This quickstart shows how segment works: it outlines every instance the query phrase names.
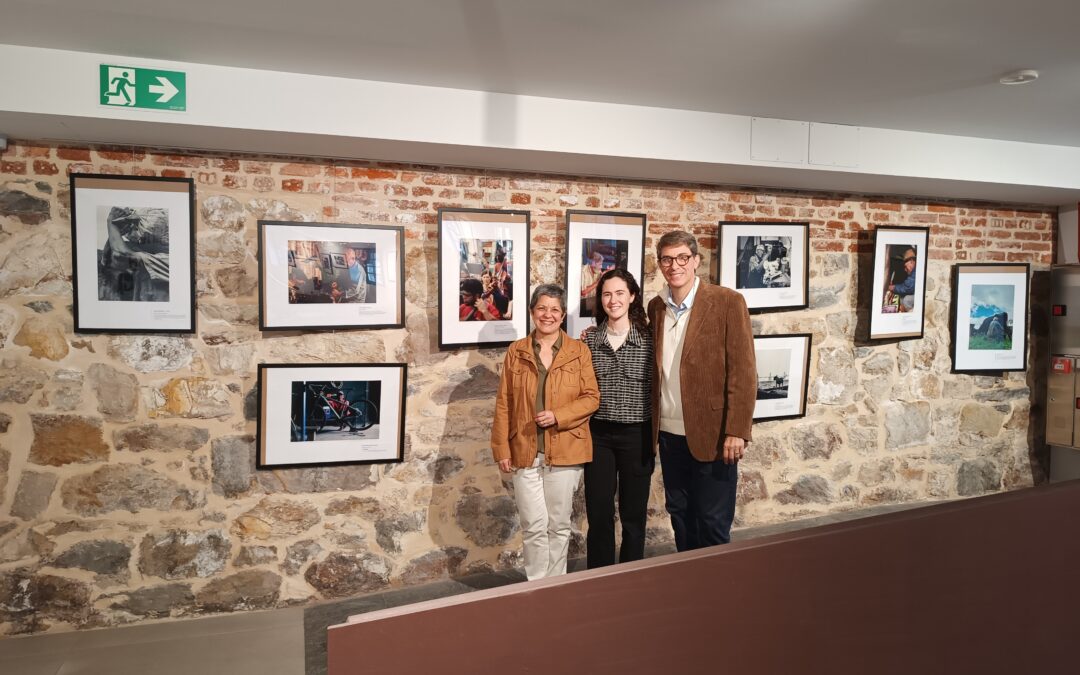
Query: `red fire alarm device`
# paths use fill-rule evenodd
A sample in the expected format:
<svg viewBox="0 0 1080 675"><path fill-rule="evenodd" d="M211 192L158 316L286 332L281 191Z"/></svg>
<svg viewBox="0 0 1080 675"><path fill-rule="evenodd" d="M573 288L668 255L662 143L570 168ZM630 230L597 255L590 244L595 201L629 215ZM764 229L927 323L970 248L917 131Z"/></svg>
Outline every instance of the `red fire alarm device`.
<svg viewBox="0 0 1080 675"><path fill-rule="evenodd" d="M1069 357L1053 357L1051 369L1054 373L1061 374L1068 374L1072 373L1073 359Z"/></svg>
<svg viewBox="0 0 1080 675"><path fill-rule="evenodd" d="M1052 316L1057 317L1063 317L1067 315L1067 310L1066 305L1052 305Z"/></svg>

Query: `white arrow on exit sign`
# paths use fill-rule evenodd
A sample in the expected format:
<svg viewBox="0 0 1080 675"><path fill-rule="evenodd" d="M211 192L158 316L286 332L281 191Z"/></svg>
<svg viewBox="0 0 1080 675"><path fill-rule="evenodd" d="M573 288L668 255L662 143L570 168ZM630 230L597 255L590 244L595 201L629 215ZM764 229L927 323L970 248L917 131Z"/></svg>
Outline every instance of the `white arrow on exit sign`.
<svg viewBox="0 0 1080 675"><path fill-rule="evenodd" d="M156 79L160 84L156 85L150 84L147 89L153 94L160 94L157 100L158 103L165 103L171 100L179 91L170 80L162 76L157 76Z"/></svg>

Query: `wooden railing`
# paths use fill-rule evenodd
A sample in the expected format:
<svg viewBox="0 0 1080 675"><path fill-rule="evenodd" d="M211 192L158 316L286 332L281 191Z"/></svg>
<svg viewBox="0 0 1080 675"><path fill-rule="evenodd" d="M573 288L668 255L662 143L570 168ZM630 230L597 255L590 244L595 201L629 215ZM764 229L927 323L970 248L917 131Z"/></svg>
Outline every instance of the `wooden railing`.
<svg viewBox="0 0 1080 675"><path fill-rule="evenodd" d="M349 623L329 628L329 675L377 674L647 674L730 673L736 675L795 673L922 674L933 673L1080 673L1080 480L1060 484L932 506L485 591L352 617Z"/></svg>

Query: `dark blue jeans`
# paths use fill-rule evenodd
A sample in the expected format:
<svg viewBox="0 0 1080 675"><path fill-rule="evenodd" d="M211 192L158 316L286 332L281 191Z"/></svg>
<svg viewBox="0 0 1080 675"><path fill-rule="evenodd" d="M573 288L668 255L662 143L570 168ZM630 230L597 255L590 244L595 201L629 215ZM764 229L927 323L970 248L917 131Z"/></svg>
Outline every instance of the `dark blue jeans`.
<svg viewBox="0 0 1080 675"><path fill-rule="evenodd" d="M700 462L691 455L685 436L659 432L659 449L666 500L666 508L671 518L677 551L685 551L729 542L731 526L735 511L738 475L737 464L725 464L720 457L712 462Z"/></svg>

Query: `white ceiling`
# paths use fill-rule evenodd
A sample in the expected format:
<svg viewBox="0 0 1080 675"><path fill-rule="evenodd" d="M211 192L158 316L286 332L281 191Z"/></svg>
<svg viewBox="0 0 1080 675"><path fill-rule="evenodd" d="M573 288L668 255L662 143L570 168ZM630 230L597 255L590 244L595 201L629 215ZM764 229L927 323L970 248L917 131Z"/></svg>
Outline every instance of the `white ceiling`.
<svg viewBox="0 0 1080 675"><path fill-rule="evenodd" d="M553 97L825 122L1073 146L1080 146L1080 0L641 0L247 0L0 0L0 43L158 59ZM1001 74L1019 68L1038 68L1043 76L1033 84L1009 88L996 83Z"/></svg>

